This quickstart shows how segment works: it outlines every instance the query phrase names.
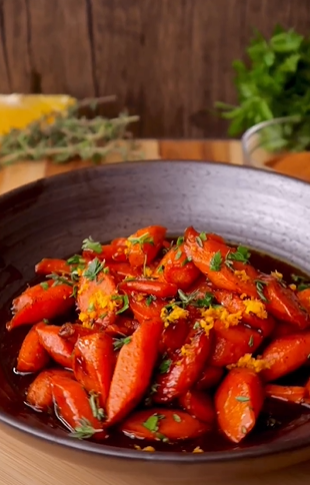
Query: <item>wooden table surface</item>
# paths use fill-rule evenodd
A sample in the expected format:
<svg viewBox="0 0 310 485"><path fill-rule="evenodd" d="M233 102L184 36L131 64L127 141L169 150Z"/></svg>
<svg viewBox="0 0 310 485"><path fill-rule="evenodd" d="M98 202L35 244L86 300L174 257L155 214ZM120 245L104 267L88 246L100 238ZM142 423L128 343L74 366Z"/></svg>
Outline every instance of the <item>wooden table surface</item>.
<svg viewBox="0 0 310 485"><path fill-rule="evenodd" d="M44 449L33 448L31 439L24 440L22 444L19 437L15 432L1 425L0 436L0 484L5 485L121 485L127 485L127 480L109 472L103 473L92 469L86 461L77 467L65 456L57 460ZM242 164L242 155L239 141L149 141L140 142L145 159L175 159L212 160ZM54 165L49 162L25 162L0 170L0 194L24 184L46 176L75 169L88 164L84 162L75 162L65 165ZM282 471L256 477L249 476L245 479L234 480L227 477L224 484L233 485L281 485L305 485L309 482L310 470L310 462L290 467ZM291 174L300 178L310 180L308 167L298 166L297 170L291 167L284 169ZM160 482L153 475L142 485L168 485L168 481ZM223 482L216 480L211 485L218 485ZM140 485L138 476L135 484Z"/></svg>

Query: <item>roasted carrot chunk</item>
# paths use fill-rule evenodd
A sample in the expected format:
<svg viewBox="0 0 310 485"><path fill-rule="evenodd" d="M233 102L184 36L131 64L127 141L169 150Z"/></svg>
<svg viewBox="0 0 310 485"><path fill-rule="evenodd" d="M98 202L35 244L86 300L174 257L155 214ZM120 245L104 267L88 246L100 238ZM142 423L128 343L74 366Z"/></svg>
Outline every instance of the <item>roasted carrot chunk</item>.
<svg viewBox="0 0 310 485"><path fill-rule="evenodd" d="M270 368L263 371L262 374L266 381L273 381L297 369L306 363L310 353L310 333L300 333L302 334L289 335L279 338L270 343L263 353L263 359L270 363Z"/></svg>
<svg viewBox="0 0 310 485"><path fill-rule="evenodd" d="M72 354L74 347L75 342L68 338L61 337L60 332L60 327L53 325L48 325L41 323L36 326L36 331L38 335L40 343L52 358L56 362L62 366L68 368L72 369Z"/></svg>
<svg viewBox="0 0 310 485"><path fill-rule="evenodd" d="M61 369L50 369L41 372L35 379L29 387L27 393L26 402L33 407L38 410L42 411L46 411L53 406L53 399L51 385L51 379L55 376L60 376L68 378L73 380L74 377L72 372Z"/></svg>
<svg viewBox="0 0 310 485"><path fill-rule="evenodd" d="M165 328L162 335L160 342L159 350L162 355L166 353L170 355L170 354L179 349L183 346L187 337L189 330L189 325L185 319L179 319L176 323L172 323Z"/></svg>
<svg viewBox="0 0 310 485"><path fill-rule="evenodd" d="M160 440L175 442L176 441L196 438L206 433L210 428L205 424L199 421L183 411L170 409L154 408L154 409L139 411L128 417L121 425L121 430L127 435L140 439L145 439L153 441Z"/></svg>
<svg viewBox="0 0 310 485"><path fill-rule="evenodd" d="M112 380L109 394L107 402L107 414L109 424L115 423L123 419L129 413L130 413L139 402L148 388L153 370L157 359L160 336L163 328L163 323L160 319L142 323L133 334L129 342L122 347L119 354Z"/></svg>
<svg viewBox="0 0 310 485"><path fill-rule="evenodd" d="M128 257L130 265L135 268L143 266L145 263L148 264L153 261L161 248L166 234L166 228L159 226L150 226L139 230L135 233L130 236L127 241L128 249Z"/></svg>
<svg viewBox="0 0 310 485"><path fill-rule="evenodd" d="M218 385L222 379L224 374L224 369L220 367L210 366L212 365L207 365L205 369L202 372L195 386L197 390L201 391L205 390L210 389Z"/></svg>
<svg viewBox="0 0 310 485"><path fill-rule="evenodd" d="M17 360L17 364L16 368L18 372L37 372L44 368L50 360L50 356L40 342L39 337L37 331L37 324L30 329L21 346Z"/></svg>
<svg viewBox="0 0 310 485"><path fill-rule="evenodd" d="M14 315L11 321L7 323L7 329L10 330L22 325L29 325L37 323L45 319L52 319L67 313L74 305L74 300L72 297L72 287L66 284L61 284L54 286L53 282L51 281L27 289L17 298L13 302L13 309Z"/></svg>
<svg viewBox="0 0 310 485"><path fill-rule="evenodd" d="M226 290L256 298L257 298L257 290L254 280L258 277L258 273L251 265L236 261L230 261L230 268L225 263L230 253L234 253L234 249L221 242L213 238L208 239L208 235L202 240L199 235L199 233L192 228L188 228L185 233L185 250L188 258L192 258L193 262L202 273L206 275L217 288Z"/></svg>
<svg viewBox="0 0 310 485"><path fill-rule="evenodd" d="M105 332L109 335L113 337L118 336L128 336L132 335L134 331L138 328L139 324L137 321L132 318L123 316L120 315L117 319L115 323L110 325L106 327Z"/></svg>
<svg viewBox="0 0 310 485"><path fill-rule="evenodd" d="M147 320L151 320L160 318L161 311L167 303L166 301L159 298L154 297L151 295L148 297L142 297L141 299L141 294L133 294L129 296L129 305L136 319L140 324Z"/></svg>
<svg viewBox="0 0 310 485"><path fill-rule="evenodd" d="M71 268L67 261L60 259L53 259L43 258L35 267L35 271L37 274L44 275L48 275L52 273L60 275L64 274L69 276L71 272Z"/></svg>
<svg viewBox="0 0 310 485"><path fill-rule="evenodd" d="M247 328L241 324L233 327L225 328L222 322L216 321L214 326L215 342L214 349L209 363L213 366L222 367L236 363L245 353L253 353L263 341L263 336L255 330Z"/></svg>
<svg viewBox="0 0 310 485"><path fill-rule="evenodd" d="M115 356L113 346L113 341L111 337L103 333L94 333L94 334L79 338L75 345L72 360L72 366L76 380L82 385L87 392L93 392L98 395L99 404L104 408L106 403L110 386L115 363Z"/></svg>
<svg viewBox="0 0 310 485"><path fill-rule="evenodd" d="M192 416L203 422L213 426L216 421L216 415L214 406L211 398L208 394L195 390L191 390L179 398L179 402L182 407L186 411Z"/></svg>
<svg viewBox="0 0 310 485"><path fill-rule="evenodd" d="M264 401L264 391L259 376L249 369L232 369L220 385L216 393L215 400L215 404L219 425L222 431L230 441L237 443L243 440L254 427Z"/></svg>
<svg viewBox="0 0 310 485"><path fill-rule="evenodd" d="M153 398L155 402L159 403L170 402L174 399L184 394L194 385L202 371L210 354L211 344L210 336L202 328L198 329L192 328L188 335L186 342L175 354L164 367L162 365L156 380L157 385L157 390Z"/></svg>
<svg viewBox="0 0 310 485"><path fill-rule="evenodd" d="M83 388L78 382L66 377L54 375L51 379L52 393L57 415L65 425L81 439L91 437L97 440L103 439L107 436L103 428L103 423L98 417L102 419L103 415L100 408L96 409L90 404L90 400L87 394ZM85 427L87 427L87 431L85 435ZM98 415L95 418L94 414Z"/></svg>
<svg viewBox="0 0 310 485"><path fill-rule="evenodd" d="M169 298L173 297L177 294L178 288L175 284L170 283L163 281L157 281L149 280L137 279L135 280L127 280L120 283L119 288L126 293L133 292L140 292L144 294L151 295L161 298Z"/></svg>
<svg viewBox="0 0 310 485"><path fill-rule="evenodd" d="M273 398L280 399L286 401L297 403L302 403L306 395L306 388L299 386L285 386L270 384L265 387L265 392L266 396Z"/></svg>
<svg viewBox="0 0 310 485"><path fill-rule="evenodd" d="M286 335L296 334L296 326L293 325L286 322L278 321L271 335L272 340L273 339L277 339Z"/></svg>
<svg viewBox="0 0 310 485"><path fill-rule="evenodd" d="M310 314L310 288L308 288L298 292L296 296L301 306Z"/></svg>
<svg viewBox="0 0 310 485"><path fill-rule="evenodd" d="M281 285L275 278L266 276L262 280L264 283L263 291L267 300L266 305L267 310L278 319L285 321L302 329L305 329L310 323L310 319L309 315L301 306L296 296L292 290Z"/></svg>
<svg viewBox="0 0 310 485"><path fill-rule="evenodd" d="M160 274L168 282L177 285L178 288L182 290L187 290L191 286L201 273L195 265L187 257L184 247L184 243L172 247L165 255L159 264L157 270L157 274Z"/></svg>
<svg viewBox="0 0 310 485"><path fill-rule="evenodd" d="M113 261L126 261L126 251L127 247L125 238L118 238L120 239L112 240L111 244L103 245L97 242L86 240L84 242L88 243L88 247L85 248L83 252L83 256L88 262L96 258L101 259L99 260L108 262Z"/></svg>

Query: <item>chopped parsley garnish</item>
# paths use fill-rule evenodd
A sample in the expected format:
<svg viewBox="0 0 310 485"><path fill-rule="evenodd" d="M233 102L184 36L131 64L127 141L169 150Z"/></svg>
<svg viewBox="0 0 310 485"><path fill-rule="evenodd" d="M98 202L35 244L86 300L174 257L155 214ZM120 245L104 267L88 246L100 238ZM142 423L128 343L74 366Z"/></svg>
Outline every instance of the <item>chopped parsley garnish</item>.
<svg viewBox="0 0 310 485"><path fill-rule="evenodd" d="M225 259L225 262L224 262L227 267L232 271L234 271L233 261L231 261L227 259Z"/></svg>
<svg viewBox="0 0 310 485"><path fill-rule="evenodd" d="M250 347L253 347L254 343L254 339L252 334L249 339L248 344Z"/></svg>
<svg viewBox="0 0 310 485"><path fill-rule="evenodd" d="M43 323L48 324L49 324L49 320L47 319L43 319Z"/></svg>
<svg viewBox="0 0 310 485"><path fill-rule="evenodd" d="M118 350L122 348L124 345L128 345L131 342L132 338L132 337L128 336L130 337L126 337L115 339L114 340L113 344L114 350Z"/></svg>
<svg viewBox="0 0 310 485"><path fill-rule="evenodd" d="M182 263L181 266L185 266L187 264L192 261L192 257L188 256L190 257L186 257Z"/></svg>
<svg viewBox="0 0 310 485"><path fill-rule="evenodd" d="M40 283L40 285L44 290L48 290L49 289L49 285L48 282L44 282Z"/></svg>
<svg viewBox="0 0 310 485"><path fill-rule="evenodd" d="M210 262L210 270L213 271L220 271L223 259L220 251L217 251L212 258Z"/></svg>
<svg viewBox="0 0 310 485"><path fill-rule="evenodd" d="M67 263L70 265L75 264L80 265L84 265L86 262L86 260L79 255L77 254L75 255L74 255L67 260Z"/></svg>
<svg viewBox="0 0 310 485"><path fill-rule="evenodd" d="M93 435L97 433L102 432L102 429L95 429L87 419L83 418L80 421L80 423L74 430L70 435L73 438L80 439L80 440L84 439L88 439L92 437Z"/></svg>
<svg viewBox="0 0 310 485"><path fill-rule="evenodd" d="M180 423L181 421L181 419L179 415L177 414L173 414L173 418L175 422Z"/></svg>
<svg viewBox="0 0 310 485"><path fill-rule="evenodd" d="M61 276L55 273L52 273L46 276L46 277L53 280L53 287L63 284L65 284L69 286L73 286L73 282L68 279L67 277L63 276Z"/></svg>
<svg viewBox="0 0 310 485"><path fill-rule="evenodd" d="M157 433L159 429L159 422L160 420L165 418L165 416L154 413L156 414L151 415L143 424L144 427L153 433Z"/></svg>
<svg viewBox="0 0 310 485"><path fill-rule="evenodd" d="M202 241L206 241L207 240L207 236L205 232L201 232L199 235L199 236Z"/></svg>
<svg viewBox="0 0 310 485"><path fill-rule="evenodd" d="M267 282L260 280L255 280L255 284L256 286L257 292L262 301L269 303L270 302L268 300L264 294L264 288L267 284Z"/></svg>
<svg viewBox="0 0 310 485"><path fill-rule="evenodd" d="M164 267L165 266L161 265L157 268L157 271L155 272L159 273L163 273L164 269Z"/></svg>
<svg viewBox="0 0 310 485"><path fill-rule="evenodd" d="M247 428L244 426L243 427L242 425L241 430L244 435L247 433Z"/></svg>
<svg viewBox="0 0 310 485"><path fill-rule="evenodd" d="M87 238L83 240L82 249L92 251L98 254L102 253L102 245L98 242L94 241L90 235L89 238Z"/></svg>
<svg viewBox="0 0 310 485"><path fill-rule="evenodd" d="M99 273L103 270L104 266L104 262L102 262L97 258L96 258L90 262L87 268L83 271L83 276L91 281L97 280L96 279Z"/></svg>
<svg viewBox="0 0 310 485"><path fill-rule="evenodd" d="M178 237L176 244L177 248L178 247L183 244L184 240L184 237L180 236L182 237Z"/></svg>
<svg viewBox="0 0 310 485"><path fill-rule="evenodd" d="M145 302L148 307L150 306L153 301L156 301L156 296L152 295L150 295L146 298Z"/></svg>
<svg viewBox="0 0 310 485"><path fill-rule="evenodd" d="M105 413L103 409L103 408L100 407L98 400L98 395L95 393L91 392L90 394L89 401L93 416L97 419L99 420L103 420L105 417Z"/></svg>
<svg viewBox="0 0 310 485"><path fill-rule="evenodd" d="M182 256L182 251L180 250L178 250L175 257L175 260L179 260Z"/></svg>
<svg viewBox="0 0 310 485"><path fill-rule="evenodd" d="M116 315L120 314L126 311L129 307L129 300L128 295L115 295L111 297L111 300L121 300L123 301L123 305L121 309L119 309L116 313Z"/></svg>
<svg viewBox="0 0 310 485"><path fill-rule="evenodd" d="M245 396L236 396L235 399L240 402L249 402L250 400L250 398Z"/></svg>
<svg viewBox="0 0 310 485"><path fill-rule="evenodd" d="M246 264L249 261L251 254L247 247L242 246L238 246L236 252L230 252L228 253L227 258L228 260L241 262Z"/></svg>
<svg viewBox="0 0 310 485"><path fill-rule="evenodd" d="M201 326L199 322L200 321L196 321L193 327L194 330L198 330Z"/></svg>
<svg viewBox="0 0 310 485"><path fill-rule="evenodd" d="M170 369L172 362L172 360L170 359L166 359L162 361L159 367L159 372L160 374L164 374L168 372Z"/></svg>
<svg viewBox="0 0 310 485"><path fill-rule="evenodd" d="M133 245L139 244L141 246L146 243L153 245L154 245L154 241L152 237L151 238L148 232L146 232L146 233L138 237L136 237L132 236L128 238L128 241Z"/></svg>
<svg viewBox="0 0 310 485"><path fill-rule="evenodd" d="M203 248L203 242L201 238L199 237L201 236L198 236L195 238L198 245L202 248Z"/></svg>
<svg viewBox="0 0 310 485"><path fill-rule="evenodd" d="M194 303L194 305L200 308L203 307L209 307L214 305L214 299L215 299L212 293L206 292L204 297L202 298L197 299Z"/></svg>
<svg viewBox="0 0 310 485"><path fill-rule="evenodd" d="M297 289L298 291L302 291L310 288L310 282L308 277L307 279L307 277L294 274L291 275L291 276L294 282L298 284Z"/></svg>

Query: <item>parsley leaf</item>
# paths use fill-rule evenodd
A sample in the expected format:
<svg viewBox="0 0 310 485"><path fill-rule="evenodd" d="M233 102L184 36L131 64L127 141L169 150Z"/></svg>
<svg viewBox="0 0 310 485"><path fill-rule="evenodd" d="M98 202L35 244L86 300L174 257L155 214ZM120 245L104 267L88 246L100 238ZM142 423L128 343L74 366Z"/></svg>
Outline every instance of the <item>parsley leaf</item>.
<svg viewBox="0 0 310 485"><path fill-rule="evenodd" d="M246 247L242 246L238 246L236 252L229 252L227 256L227 259L231 261L237 261L247 264L251 255L250 251Z"/></svg>
<svg viewBox="0 0 310 485"><path fill-rule="evenodd" d="M80 439L80 440L84 439L88 439L92 437L93 435L97 433L102 432L102 429L95 429L87 419L83 418L82 417L79 424L70 435L73 438Z"/></svg>
<svg viewBox="0 0 310 485"><path fill-rule="evenodd" d="M153 245L154 245L154 240L149 234L149 232L146 232L146 233L138 237L130 236L128 239L129 242L134 245L138 244L141 246L146 243Z"/></svg>
<svg viewBox="0 0 310 485"><path fill-rule="evenodd" d="M144 427L153 433L157 433L159 429L159 424L158 424L160 420L165 418L165 416L154 413L156 414L151 415L143 424Z"/></svg>
<svg viewBox="0 0 310 485"><path fill-rule="evenodd" d="M83 240L82 249L85 250L89 250L94 252L98 254L102 253L102 245L98 242L94 241L90 235L89 238L87 238Z"/></svg>
<svg viewBox="0 0 310 485"><path fill-rule="evenodd" d="M268 284L264 281L260 280L255 280L255 284L256 286L257 292L262 301L269 303L269 301L264 294L264 287Z"/></svg>
<svg viewBox="0 0 310 485"><path fill-rule="evenodd" d="M156 296L152 295L150 295L146 298L145 302L148 307L150 306L153 301L156 301Z"/></svg>
<svg viewBox="0 0 310 485"><path fill-rule="evenodd" d="M96 279L99 273L103 270L104 266L104 262L101 262L97 257L90 262L85 270L84 269L83 276L85 277L91 281L97 280Z"/></svg>
<svg viewBox="0 0 310 485"><path fill-rule="evenodd" d="M222 262L223 262L223 259L220 251L217 251L212 258L210 262L210 270L213 271L220 271Z"/></svg>
<svg viewBox="0 0 310 485"><path fill-rule="evenodd" d="M75 254L77 255L74 255L67 260L67 263L70 265L75 264L80 265L84 265L86 261L85 259L80 256L81 255Z"/></svg>
<svg viewBox="0 0 310 485"><path fill-rule="evenodd" d="M40 285L44 290L48 290L49 289L49 285L48 282L45 281L45 282L40 283Z"/></svg>
<svg viewBox="0 0 310 485"><path fill-rule="evenodd" d="M128 336L130 337L116 338L115 337L113 344L114 350L118 350L122 348L124 345L128 345L131 342L132 338L132 337Z"/></svg>
<svg viewBox="0 0 310 485"><path fill-rule="evenodd" d="M245 396L236 396L235 399L240 402L249 402L250 400L250 398Z"/></svg>
<svg viewBox="0 0 310 485"><path fill-rule="evenodd" d="M170 369L172 362L172 360L170 359L166 359L162 361L159 367L159 372L160 374L164 374L168 372Z"/></svg>
<svg viewBox="0 0 310 485"><path fill-rule="evenodd" d="M129 307L129 300L128 295L115 295L111 297L111 300L122 300L123 302L123 307L116 312L116 315L120 314L126 311Z"/></svg>
<svg viewBox="0 0 310 485"><path fill-rule="evenodd" d="M101 420L105 418L105 414L104 410L100 407L98 400L98 395L95 393L91 392L90 394L89 401L92 412L93 415L95 419Z"/></svg>

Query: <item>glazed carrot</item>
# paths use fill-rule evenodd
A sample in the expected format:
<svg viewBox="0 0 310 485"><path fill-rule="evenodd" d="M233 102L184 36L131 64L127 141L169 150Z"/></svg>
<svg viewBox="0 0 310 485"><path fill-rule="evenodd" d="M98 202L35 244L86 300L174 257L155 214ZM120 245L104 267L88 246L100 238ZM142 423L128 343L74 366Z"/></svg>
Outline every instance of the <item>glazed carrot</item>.
<svg viewBox="0 0 310 485"><path fill-rule="evenodd" d="M146 320L151 320L160 318L161 311L168 302L155 297L150 296L145 298L140 294L131 294L129 297L129 304L130 308L133 313L136 320L140 323L142 323Z"/></svg>
<svg viewBox="0 0 310 485"><path fill-rule="evenodd" d="M277 322L273 331L271 335L271 340L276 339L284 336L287 335L295 334L296 332L296 326L293 325L286 322L278 321Z"/></svg>
<svg viewBox="0 0 310 485"><path fill-rule="evenodd" d="M123 316L120 315L117 319L115 323L110 325L106 327L105 332L109 335L113 337L118 336L129 336L138 328L139 324L137 321L132 318Z"/></svg>
<svg viewBox="0 0 310 485"><path fill-rule="evenodd" d="M266 303L266 307L269 312L277 318L300 328L301 329L305 329L310 323L310 319L309 315L300 305L296 296L292 290L283 286L274 278L265 276L261 279L264 283L263 289L265 297L268 301Z"/></svg>
<svg viewBox="0 0 310 485"><path fill-rule="evenodd" d="M52 273L60 275L64 274L66 275L70 275L71 273L71 268L67 261L60 259L53 259L43 258L35 267L35 271L37 274L44 275L48 275Z"/></svg>
<svg viewBox="0 0 310 485"><path fill-rule="evenodd" d="M269 336L275 328L275 322L273 317L267 313L264 303L258 299L250 299L246 298L242 300L239 295L223 290L215 290L214 295L219 303L221 303L230 313L234 313L240 311L242 312L242 320L253 328L256 329L260 329L265 337Z"/></svg>
<svg viewBox="0 0 310 485"><path fill-rule="evenodd" d="M285 386L270 384L265 387L265 392L266 396L273 398L280 399L286 401L297 403L302 403L306 395L306 388L298 386Z"/></svg>
<svg viewBox="0 0 310 485"><path fill-rule="evenodd" d="M145 262L148 264L153 261L161 248L166 234L166 228L159 226L148 226L150 227L143 228L139 230L135 233L130 236L127 241L128 247L128 257L130 265L135 268L143 266Z"/></svg>
<svg viewBox="0 0 310 485"><path fill-rule="evenodd" d="M16 368L18 372L37 372L42 369L46 366L50 359L49 355L41 344L36 329L38 325L34 325L30 330L24 339L18 355Z"/></svg>
<svg viewBox="0 0 310 485"><path fill-rule="evenodd" d="M310 288L308 288L298 292L296 296L301 306L310 314Z"/></svg>
<svg viewBox="0 0 310 485"><path fill-rule="evenodd" d="M254 427L264 401L264 391L260 379L256 373L248 369L232 369L220 385L216 393L215 400L215 404L219 425L222 431L230 441L237 443L243 440Z"/></svg>
<svg viewBox="0 0 310 485"><path fill-rule="evenodd" d="M75 345L72 358L72 366L76 380L82 385L87 392L93 392L97 394L100 405L104 408L106 403L107 398L115 365L115 356L113 346L113 341L111 337L103 333L95 333L91 335L79 338Z"/></svg>
<svg viewBox="0 0 310 485"><path fill-rule="evenodd" d="M69 378L55 375L51 379L51 383L53 398L57 412L57 416L61 419L62 423L66 425L71 431L80 431L81 438L85 437L86 438L92 437L98 440L105 438L106 436L101 420L94 416L95 413L98 417L102 417L101 409L92 409L88 396L81 385L77 382ZM91 428L85 436L83 436L83 428L86 426Z"/></svg>
<svg viewBox="0 0 310 485"><path fill-rule="evenodd" d="M211 340L209 334L200 328L195 330L194 326L189 333L184 346L176 352L173 358L169 359L165 369L160 371L156 378L157 390L153 397L154 401L158 403L170 402L174 399L184 394L194 385L202 371L210 354L211 346Z"/></svg>
<svg viewBox="0 0 310 485"><path fill-rule="evenodd" d="M122 280L127 277L130 278L135 278L139 276L140 275L139 271L131 267L129 263L127 262L109 262L105 264L109 268L110 272L118 282L124 281Z"/></svg>
<svg viewBox="0 0 310 485"><path fill-rule="evenodd" d="M169 326L164 329L160 342L159 346L159 350L162 355L166 353L170 354L177 350L181 348L185 342L187 336L189 331L189 325L185 319L180 319L175 323L169 324Z"/></svg>
<svg viewBox="0 0 310 485"><path fill-rule="evenodd" d="M258 273L251 265L236 261L229 261L230 267L225 264L229 253L234 253L235 249L231 248L225 244L220 242L213 238L208 238L207 234L203 240L199 237L199 233L192 228L188 228L185 233L185 249L187 256L191 258L200 271L207 276L210 280L217 288L235 292L241 294L245 294L251 297L257 298L257 289L254 281L258 277Z"/></svg>
<svg viewBox="0 0 310 485"><path fill-rule="evenodd" d="M95 322L100 323L106 326L115 322L116 313L123 304L122 298L118 296L116 286L115 280L112 275L105 273L98 260L97 258L88 264L81 277L79 282L79 286L77 298L77 305L80 311L79 319L88 326Z"/></svg>
<svg viewBox="0 0 310 485"><path fill-rule="evenodd" d="M149 386L152 373L157 359L159 342L163 326L161 319L142 323L133 334L130 341L121 348L117 361L113 377L107 402L107 410L108 422L111 424L120 421L129 413L133 410L135 406L139 403Z"/></svg>
<svg viewBox="0 0 310 485"><path fill-rule="evenodd" d="M212 365L207 365L205 369L202 372L195 386L196 389L200 391L206 390L214 387L218 385L222 379L224 374L224 369L220 367L210 366Z"/></svg>
<svg viewBox="0 0 310 485"><path fill-rule="evenodd" d="M273 341L269 345L264 351L262 355L263 359L270 362L270 368L263 371L262 374L266 381L273 381L297 369L306 363L310 354L310 333L305 333L301 334L297 334L284 336Z"/></svg>
<svg viewBox="0 0 310 485"><path fill-rule="evenodd" d="M210 428L205 424L199 421L183 411L170 409L154 408L154 409L139 411L128 417L121 425L121 430L127 435L140 439L146 439L152 441L161 440L174 442L176 441L196 438L206 433Z"/></svg>
<svg viewBox="0 0 310 485"><path fill-rule="evenodd" d="M140 279L134 280L127 280L120 283L119 287L122 291L126 293L133 292L140 292L144 294L151 295L161 298L172 298L177 294L178 288L175 284L170 283L163 281L146 280Z"/></svg>
<svg viewBox="0 0 310 485"><path fill-rule="evenodd" d="M127 248L126 243L126 239L122 238L122 240L116 240L110 244L106 245L101 245L97 243L98 248L97 251L90 249L84 249L82 255L88 262L96 258L103 260L107 262L114 261L124 262L128 259L125 252Z"/></svg>
<svg viewBox="0 0 310 485"><path fill-rule="evenodd" d="M212 426L216 421L216 415L213 403L211 398L208 394L195 390L191 390L179 398L179 402L182 408L186 411L192 416L196 418L202 422L207 423Z"/></svg>
<svg viewBox="0 0 310 485"><path fill-rule="evenodd" d="M51 381L52 377L57 376L67 377L68 378L73 379L74 377L72 372L61 369L50 369L41 372L35 379L29 387L27 392L26 401L27 403L36 409L42 411L46 411L53 406L53 399L51 385Z"/></svg>
<svg viewBox="0 0 310 485"><path fill-rule="evenodd" d="M74 347L74 342L70 339L59 336L60 327L53 325L48 325L41 323L36 326L36 331L38 335L40 343L52 358L56 362L62 366L68 368L72 369L72 354Z"/></svg>
<svg viewBox="0 0 310 485"><path fill-rule="evenodd" d="M72 286L65 284L61 284L54 286L52 280L43 284L37 285L26 290L17 298L13 302L13 309L14 315L11 321L7 323L6 327L9 331L21 325L29 325L37 323L45 319L52 319L67 313L74 305L74 300L72 297Z"/></svg>
<svg viewBox="0 0 310 485"><path fill-rule="evenodd" d="M183 290L187 290L201 274L197 267L187 257L184 248L184 243L175 246L168 251L160 262L157 268L156 273L169 283L176 284L179 289Z"/></svg>
<svg viewBox="0 0 310 485"><path fill-rule="evenodd" d="M209 362L211 366L224 367L236 363L245 353L253 353L263 341L263 336L255 330L247 328L241 324L226 329L224 325L221 321L216 321L214 327L215 343L213 352Z"/></svg>

